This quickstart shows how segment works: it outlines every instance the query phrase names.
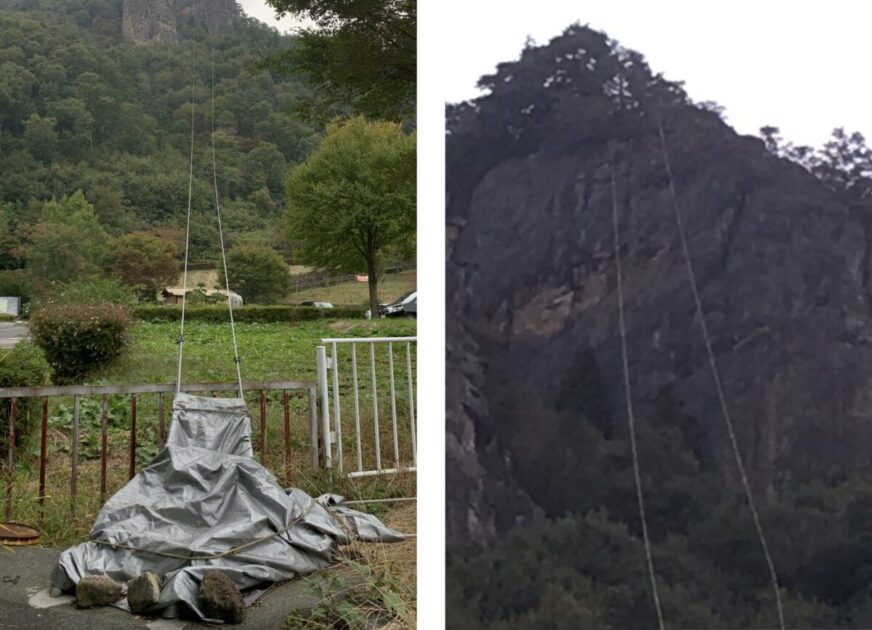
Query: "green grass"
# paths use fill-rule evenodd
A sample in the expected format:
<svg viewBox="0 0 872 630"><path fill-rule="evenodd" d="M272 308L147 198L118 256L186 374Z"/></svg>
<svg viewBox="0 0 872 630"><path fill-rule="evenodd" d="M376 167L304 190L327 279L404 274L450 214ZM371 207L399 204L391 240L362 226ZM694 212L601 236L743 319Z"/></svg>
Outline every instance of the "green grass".
<svg viewBox="0 0 872 630"><path fill-rule="evenodd" d="M330 302L336 305L357 305L368 304L369 297L368 290L368 284L363 282L347 282L332 286L310 289L292 293L288 297L285 302L294 304L306 301L323 301ZM383 303L391 303L409 291L416 289L417 283L417 274L414 270L386 275L379 287L379 300Z"/></svg>

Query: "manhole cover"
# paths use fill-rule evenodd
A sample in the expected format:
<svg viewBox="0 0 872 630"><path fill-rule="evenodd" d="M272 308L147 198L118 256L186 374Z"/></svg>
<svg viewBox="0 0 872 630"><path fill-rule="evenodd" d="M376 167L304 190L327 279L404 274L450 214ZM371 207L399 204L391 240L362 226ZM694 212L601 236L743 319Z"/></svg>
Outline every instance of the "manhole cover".
<svg viewBox="0 0 872 630"><path fill-rule="evenodd" d="M37 544L40 534L38 530L32 527L18 523L6 522L0 522L0 544L10 546L24 546Z"/></svg>

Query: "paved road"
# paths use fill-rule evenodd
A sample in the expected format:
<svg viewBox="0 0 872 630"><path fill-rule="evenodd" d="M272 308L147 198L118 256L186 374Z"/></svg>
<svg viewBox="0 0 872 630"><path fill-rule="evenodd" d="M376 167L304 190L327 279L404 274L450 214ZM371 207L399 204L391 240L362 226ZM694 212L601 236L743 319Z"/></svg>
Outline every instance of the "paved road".
<svg viewBox="0 0 872 630"><path fill-rule="evenodd" d="M0 322L0 348L12 348L22 339L26 337L28 333L28 329L26 324L13 323L9 322Z"/></svg>
<svg viewBox="0 0 872 630"><path fill-rule="evenodd" d="M165 630L192 630L209 626L205 624L142 617L111 607L83 610L76 609L71 596L52 598L48 595L49 578L60 551L43 548L18 548L12 552L0 546L0 630L43 630L49 628L61 628L65 630L116 630L120 629ZM310 581L294 580L274 588L247 610L246 621L237 628L256 630L270 630L282 628L287 617L295 610L310 610L317 606L319 599L314 593Z"/></svg>

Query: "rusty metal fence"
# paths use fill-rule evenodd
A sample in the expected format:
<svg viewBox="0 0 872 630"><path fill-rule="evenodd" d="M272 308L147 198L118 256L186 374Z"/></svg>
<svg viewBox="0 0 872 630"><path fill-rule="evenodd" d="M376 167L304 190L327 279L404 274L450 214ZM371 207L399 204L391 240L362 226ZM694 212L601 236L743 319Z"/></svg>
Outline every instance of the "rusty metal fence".
<svg viewBox="0 0 872 630"><path fill-rule="evenodd" d="M97 398L102 401L102 414L99 440L100 458L100 501L104 503L107 493L109 396L129 396L129 437L127 474L130 479L137 473L137 431L138 401L144 396L157 396L158 447L162 449L166 436L167 394L173 395L176 390L176 383L109 386L79 386L0 389L0 405L7 406L8 418L6 449L5 519L11 520L15 484L16 456L16 425L20 401L41 401L39 433L39 471L38 500L41 507L46 499L46 467L48 460L47 439L49 427L49 401L58 398L72 399L72 424L70 438L70 507L74 509L79 491L78 482L81 400ZM301 398L304 418L308 422L307 433L312 469L319 469L318 417L316 391L316 383L308 381L279 381L275 382L243 382L245 392L257 392L259 408L258 455L262 464L266 465L267 443L267 393L275 392L281 395L284 477L290 477L292 451L291 440L291 398ZM239 383L184 384L180 390L187 393L202 393L237 392Z"/></svg>

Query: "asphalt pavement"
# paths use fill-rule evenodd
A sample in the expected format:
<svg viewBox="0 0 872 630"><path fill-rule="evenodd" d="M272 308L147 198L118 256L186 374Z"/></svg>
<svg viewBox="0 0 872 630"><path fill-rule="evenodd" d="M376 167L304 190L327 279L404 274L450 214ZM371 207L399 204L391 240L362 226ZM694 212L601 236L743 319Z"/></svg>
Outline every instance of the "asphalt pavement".
<svg viewBox="0 0 872 630"><path fill-rule="evenodd" d="M26 337L28 333L28 329L26 324L14 322L0 322L0 349L14 347L20 341Z"/></svg>
<svg viewBox="0 0 872 630"><path fill-rule="evenodd" d="M57 628L65 630L116 630L120 629L181 630L208 627L218 627L199 623L143 617L112 607L81 610L75 608L73 596L50 597L49 592L50 575L59 555L59 550L34 547L9 548L0 546L0 630L41 630ZM311 579L297 579L280 585L269 591L247 609L245 622L233 627L255 630L277 630L285 627L286 618L296 610L305 611L316 607L319 602ZM327 574L320 574L324 580Z"/></svg>

